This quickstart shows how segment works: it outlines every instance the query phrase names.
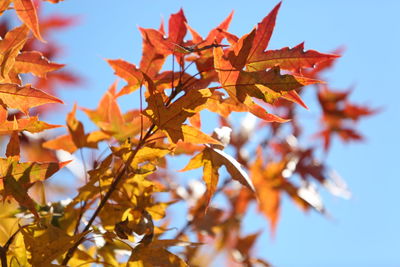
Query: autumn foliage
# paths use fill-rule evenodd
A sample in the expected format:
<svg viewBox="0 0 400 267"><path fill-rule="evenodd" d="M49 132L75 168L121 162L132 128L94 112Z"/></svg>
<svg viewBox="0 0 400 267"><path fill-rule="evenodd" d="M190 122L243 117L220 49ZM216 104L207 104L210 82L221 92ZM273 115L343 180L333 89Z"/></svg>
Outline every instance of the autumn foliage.
<svg viewBox="0 0 400 267"><path fill-rule="evenodd" d="M326 215L326 211L315 185L339 196L350 197L346 186L317 155L328 152L334 135L346 142L361 140L363 136L355 128L357 120L376 112L368 107L356 105L349 100L350 91L333 90L322 80L321 73L330 68L341 52L327 53L304 49L304 43L271 51L268 46L274 27L280 3L247 34L239 37L228 31L233 13L203 38L189 25L182 9L170 16L167 27L163 24L157 29L139 28L143 39L142 57L138 65L119 59L106 59L114 74L124 81L122 87L115 81L104 94L95 110L76 106L66 116L65 134L57 136L41 135L44 130L61 127L38 120L52 110L58 112L54 103L63 103L56 95L60 84L78 84L79 77L52 60L60 49L50 36L51 29L61 29L74 23L73 19L61 17L38 18L39 3L31 0L3 0L0 4L0 13L10 21L18 17L20 26L12 28L5 18L0 25L0 130L6 153L0 160L0 206L0 258L3 266L82 266L96 263L106 266L209 266L218 253L226 252L228 266L269 266L264 251L253 250L260 232L244 236L242 219L247 213L249 204L254 203L269 222L272 235L278 224L282 194L286 194L304 211L312 210ZM316 142L311 146L302 146L304 122L298 115L298 109L309 109L300 96L304 89L314 92L321 107L320 124L317 132L311 133ZM64 186L47 182L56 172L60 176L76 181L70 200L48 201L47 193L54 195ZM71 161L60 161L60 151L81 158L85 173L83 177L74 177L66 170ZM123 111L118 104L119 98L130 94L137 95L137 109ZM90 131L77 117L77 111L82 111L98 128ZM186 203L187 210L179 212L182 221L169 215L169 210L180 203ZM178 155L185 158L179 171L174 171L168 166ZM246 113L240 126L229 118L234 112ZM96 160L85 162L82 151L92 150ZM203 179L181 181L184 173L200 175ZM215 123L214 133L203 132L203 123ZM228 201L223 205L215 205L215 196L222 196ZM210 112L219 119L210 120Z"/></svg>

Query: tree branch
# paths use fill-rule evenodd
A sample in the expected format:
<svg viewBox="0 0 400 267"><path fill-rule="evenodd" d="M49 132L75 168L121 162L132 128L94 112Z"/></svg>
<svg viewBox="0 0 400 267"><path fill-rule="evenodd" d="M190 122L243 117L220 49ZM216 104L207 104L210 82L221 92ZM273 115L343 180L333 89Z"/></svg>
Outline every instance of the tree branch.
<svg viewBox="0 0 400 267"><path fill-rule="evenodd" d="M82 232L86 232L89 231L94 221L109 199L114 191L116 190L118 185L128 170L130 166L130 164L133 160L139 150L150 136L152 135L152 132L155 127L154 123L149 129L144 137L139 142L135 149L129 157L123 167L119 172L117 176L111 184L110 187L103 198L101 200L99 205L89 220L86 226ZM62 263L63 265L67 265L68 261L70 260L78 246L84 241L84 236L80 237L68 251Z"/></svg>

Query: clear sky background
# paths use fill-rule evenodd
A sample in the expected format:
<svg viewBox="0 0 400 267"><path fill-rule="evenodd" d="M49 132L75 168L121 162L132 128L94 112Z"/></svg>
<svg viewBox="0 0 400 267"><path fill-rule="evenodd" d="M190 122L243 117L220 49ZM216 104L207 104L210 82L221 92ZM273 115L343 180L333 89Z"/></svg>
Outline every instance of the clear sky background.
<svg viewBox="0 0 400 267"><path fill-rule="evenodd" d="M351 99L357 102L383 108L381 113L362 122L359 129L366 135L366 143L345 146L335 139L327 161L347 180L354 197L346 201L323 193L326 206L333 218L327 219L315 213L304 214L286 198L283 204L281 217L275 240L264 234L257 247L258 253L277 266L400 266L400 219L399 196L400 180L399 170L400 90L399 85L400 1L392 0L373 1L317 0L285 0L281 7L269 49L276 49L287 46L294 46L304 41L307 49L329 52L342 45L347 49L333 71L326 75L333 88L344 89L355 86ZM77 15L81 17L80 25L58 35L57 39L66 47L66 55L58 60L84 76L86 81L83 87L63 91L61 98L66 102L69 110L75 101L81 106L95 108L100 98L116 77L103 58L121 58L138 64L141 53L141 38L137 26L158 28L161 18L167 21L170 14L178 11L182 7L190 25L204 36L233 10L235 14L229 30L240 36L248 32L279 2L275 0L215 1L177 1L87 0L83 1L66 0L58 5L44 4L44 12ZM254 220L250 230L268 227L266 221L261 216ZM312 117L318 105L307 100ZM56 115L58 119L64 120L65 116Z"/></svg>

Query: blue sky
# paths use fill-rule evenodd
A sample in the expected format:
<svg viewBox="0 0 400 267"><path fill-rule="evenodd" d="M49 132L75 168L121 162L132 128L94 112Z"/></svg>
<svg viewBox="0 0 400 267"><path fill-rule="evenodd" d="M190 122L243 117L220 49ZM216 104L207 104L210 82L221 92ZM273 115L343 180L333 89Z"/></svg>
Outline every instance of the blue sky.
<svg viewBox="0 0 400 267"><path fill-rule="evenodd" d="M344 89L355 86L352 99L360 103L383 108L381 113L362 122L358 127L366 136L366 143L344 146L336 139L327 160L347 181L354 197L346 202L324 193L325 203L333 219L328 219L314 213L303 214L288 200L284 201L280 223L274 240L264 234L258 248L258 252L277 266L400 266L400 221L398 191L400 187L399 167L399 123L400 107L397 103L400 95L397 79L399 71L400 17L400 1L338 1L285 0L282 5L269 49L275 49L287 46L294 46L304 41L306 49L314 49L326 53L340 46L345 46L346 50L333 71L326 75L333 88ZM87 78L84 86L63 92L61 97L69 109L75 101L81 106L93 108L107 88L115 79L104 58L121 58L135 63L139 62L141 51L141 38L137 27L158 27L161 18L167 21L170 14L178 11L182 6L190 25L204 36L233 10L235 14L230 28L230 32L240 35L249 32L279 1L241 1L133 1L129 0L107 1L80 1L67 0L57 5L45 5L44 13L62 13L81 16L80 25L58 35L57 39L67 48L65 56L59 60ZM260 216L252 227L259 228L268 226ZM309 103L311 117L317 107L312 98Z"/></svg>

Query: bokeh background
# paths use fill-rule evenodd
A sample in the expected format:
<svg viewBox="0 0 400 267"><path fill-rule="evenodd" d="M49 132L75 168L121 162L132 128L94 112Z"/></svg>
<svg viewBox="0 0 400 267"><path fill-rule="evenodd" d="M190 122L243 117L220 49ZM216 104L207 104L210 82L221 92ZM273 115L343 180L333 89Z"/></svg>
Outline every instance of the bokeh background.
<svg viewBox="0 0 400 267"><path fill-rule="evenodd" d="M351 200L342 200L322 192L325 204L332 217L327 218L313 212L304 214L288 200L284 199L281 217L275 237L270 236L267 222L260 216L255 215L245 219L249 221L248 232L264 229L264 233L257 244L257 252L276 266L400 266L399 151L400 93L399 82L400 10L400 1L392 0L373 1L365 0L346 1L342 0L312 1L285 0L281 7L269 49L276 49L287 46L293 47L304 40L306 49L313 49L323 52L329 52L339 47L345 47L344 55L326 76L333 88L344 89L355 88L350 99L380 109L380 113L361 122L359 128L366 137L365 143L344 145L336 139L327 157L328 162L347 182L352 192ZM58 13L78 16L79 25L57 35L56 39L65 46L64 56L57 61L67 64L69 68L79 73L85 78L85 82L78 87L62 91L61 98L66 102L65 111L70 110L75 101L80 106L95 108L102 95L115 78L104 58L121 58L138 64L141 53L141 37L137 27L158 28L161 18L167 22L170 14L176 12L182 7L190 25L204 36L233 10L235 14L229 30L240 36L248 32L279 2L274 0L218 1L164 1L160 0L146 1L119 0L115 1L82 1L66 0L56 5L45 4L42 11L44 15ZM317 111L316 99L305 96L310 109L304 112L306 123L315 123ZM49 121L62 123L66 117L60 113L50 116Z"/></svg>

